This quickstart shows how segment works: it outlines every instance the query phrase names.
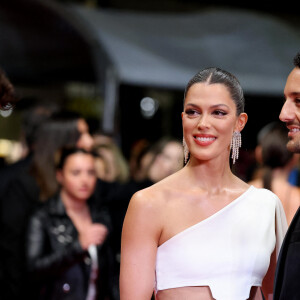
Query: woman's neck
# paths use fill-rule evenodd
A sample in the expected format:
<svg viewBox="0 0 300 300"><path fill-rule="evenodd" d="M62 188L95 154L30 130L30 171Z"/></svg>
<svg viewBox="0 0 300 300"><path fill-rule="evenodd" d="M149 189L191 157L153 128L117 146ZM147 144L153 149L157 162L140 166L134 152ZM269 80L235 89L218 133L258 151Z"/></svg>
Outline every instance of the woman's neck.
<svg viewBox="0 0 300 300"><path fill-rule="evenodd" d="M272 174L273 178L280 179L286 181L287 181L289 176L289 172L287 170L279 168L272 170Z"/></svg>
<svg viewBox="0 0 300 300"><path fill-rule="evenodd" d="M79 201L73 197L68 194L62 189L60 193L60 196L65 207L67 211L79 212L83 210L87 205L85 201Z"/></svg>
<svg viewBox="0 0 300 300"><path fill-rule="evenodd" d="M222 161L219 159L207 161L201 161L191 158L191 159L186 167L186 171L188 172L191 179L190 183L195 187L198 187L207 190L214 191L218 191L234 186L236 177L232 172L229 165L229 161Z"/></svg>

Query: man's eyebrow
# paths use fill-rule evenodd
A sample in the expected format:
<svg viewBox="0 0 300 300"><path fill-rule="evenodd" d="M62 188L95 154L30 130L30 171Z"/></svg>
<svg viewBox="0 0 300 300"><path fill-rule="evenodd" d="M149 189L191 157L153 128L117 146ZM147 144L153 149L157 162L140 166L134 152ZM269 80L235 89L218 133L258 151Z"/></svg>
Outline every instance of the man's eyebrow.
<svg viewBox="0 0 300 300"><path fill-rule="evenodd" d="M300 96L300 90L299 92L295 92L289 93L289 95L294 96ZM286 94L283 95L286 97Z"/></svg>

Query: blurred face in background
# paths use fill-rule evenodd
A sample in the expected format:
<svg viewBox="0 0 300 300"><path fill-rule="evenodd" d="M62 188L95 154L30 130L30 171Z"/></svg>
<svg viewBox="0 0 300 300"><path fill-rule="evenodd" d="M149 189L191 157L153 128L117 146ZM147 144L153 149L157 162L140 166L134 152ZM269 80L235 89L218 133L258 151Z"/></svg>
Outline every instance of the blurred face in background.
<svg viewBox="0 0 300 300"><path fill-rule="evenodd" d="M91 154L81 153L74 153L67 157L65 162L61 170L57 171L57 179L61 186L61 193L71 199L78 201L86 201L92 194L94 192L96 181L95 159Z"/></svg>
<svg viewBox="0 0 300 300"><path fill-rule="evenodd" d="M78 148L82 148L88 151L90 151L92 148L94 144L94 141L92 137L89 132L89 128L88 125L84 119L79 119L77 125L78 130L80 134L80 136L76 144L76 145Z"/></svg>
<svg viewBox="0 0 300 300"><path fill-rule="evenodd" d="M149 175L149 179L153 181L153 182L157 182L181 169L183 165L183 150L182 146L179 142L170 142L166 144L161 153L157 154L151 166L150 167L148 175Z"/></svg>

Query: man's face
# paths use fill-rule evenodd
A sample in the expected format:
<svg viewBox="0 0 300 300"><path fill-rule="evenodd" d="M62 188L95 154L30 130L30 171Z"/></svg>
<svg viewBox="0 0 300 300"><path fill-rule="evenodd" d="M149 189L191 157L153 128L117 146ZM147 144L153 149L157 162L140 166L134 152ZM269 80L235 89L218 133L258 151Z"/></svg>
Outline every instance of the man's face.
<svg viewBox="0 0 300 300"><path fill-rule="evenodd" d="M300 68L294 68L292 72L289 75L287 79L286 85L284 90L285 102L283 106L279 117L281 121L285 122L287 127L289 130L288 136L290 140L287 145L288 151L300 153Z"/></svg>

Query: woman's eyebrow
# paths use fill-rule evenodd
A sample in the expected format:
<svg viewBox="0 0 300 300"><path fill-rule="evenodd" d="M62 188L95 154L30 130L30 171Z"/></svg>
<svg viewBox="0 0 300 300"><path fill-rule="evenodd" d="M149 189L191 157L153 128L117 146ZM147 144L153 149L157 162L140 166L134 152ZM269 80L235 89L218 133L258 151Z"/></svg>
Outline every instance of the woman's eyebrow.
<svg viewBox="0 0 300 300"><path fill-rule="evenodd" d="M221 103L220 104L216 104L209 107L211 108L215 108L223 106L227 108L229 108L229 106L225 104ZM190 106L198 108L199 106L195 104L191 103L187 103L186 106Z"/></svg>

